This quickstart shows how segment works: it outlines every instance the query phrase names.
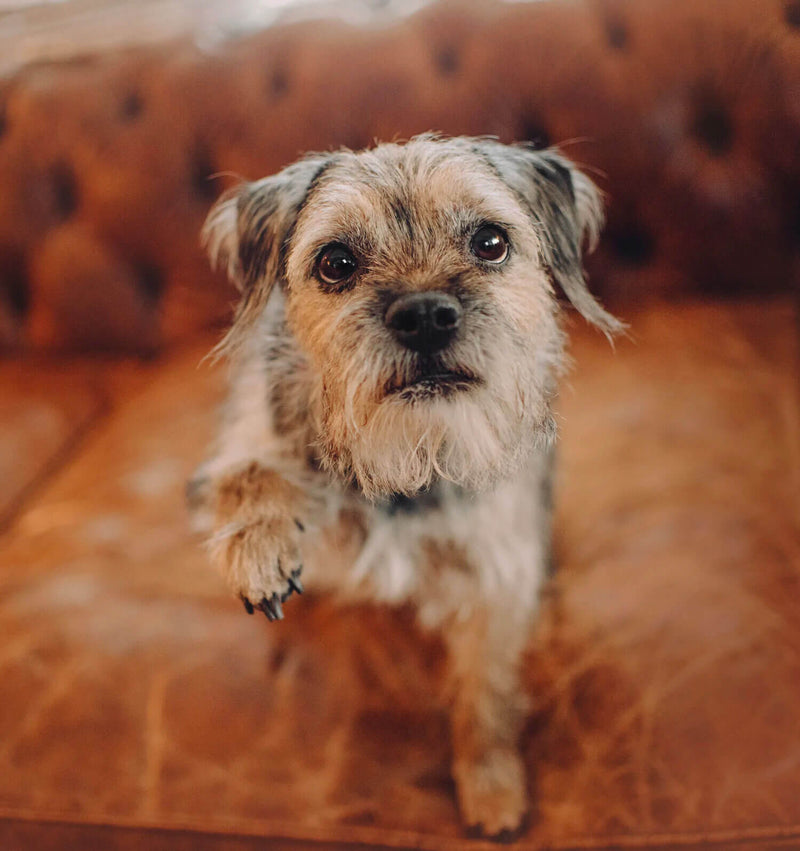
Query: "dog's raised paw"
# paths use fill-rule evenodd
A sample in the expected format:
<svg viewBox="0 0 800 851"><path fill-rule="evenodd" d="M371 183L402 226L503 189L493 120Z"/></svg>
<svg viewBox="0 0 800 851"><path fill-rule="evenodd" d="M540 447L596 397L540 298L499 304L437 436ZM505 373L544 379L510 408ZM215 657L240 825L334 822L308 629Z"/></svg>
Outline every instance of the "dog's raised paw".
<svg viewBox="0 0 800 851"><path fill-rule="evenodd" d="M300 546L301 531L292 518L285 518L272 514L242 524L230 523L218 531L211 542L212 553L233 591L239 596L248 615L260 611L271 621L284 619L282 604L293 594L300 594L304 590L300 576L302 569Z"/></svg>
<svg viewBox="0 0 800 851"><path fill-rule="evenodd" d="M281 620L284 618L282 604L294 593L302 594L304 589L299 578L300 569L296 569L289 577L287 590L280 594L274 593L269 597L263 596L259 603L255 603L243 594L239 594L247 614L253 615L256 610L263 612L269 621Z"/></svg>
<svg viewBox="0 0 800 851"><path fill-rule="evenodd" d="M285 578L286 587L281 593L275 592L268 596L266 595L255 601L246 594L240 591L239 596L247 613L251 615L257 610L263 612L269 621L283 620L284 616L282 605L293 593L302 594L305 589L300 579L301 567L297 567Z"/></svg>

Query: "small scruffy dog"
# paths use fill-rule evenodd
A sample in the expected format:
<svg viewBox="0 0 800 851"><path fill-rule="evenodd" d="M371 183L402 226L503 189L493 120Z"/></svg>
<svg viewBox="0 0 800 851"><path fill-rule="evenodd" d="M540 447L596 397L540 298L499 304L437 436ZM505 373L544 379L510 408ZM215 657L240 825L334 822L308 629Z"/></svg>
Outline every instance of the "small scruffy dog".
<svg viewBox="0 0 800 851"><path fill-rule="evenodd" d="M243 294L223 349L232 361L231 389L217 446L189 488L200 524L209 529L212 556L249 613L260 609L270 620L283 618L282 603L306 581L351 599L415 605L421 625L439 630L449 651L453 768L463 820L489 837L508 838L521 827L527 808L525 770L517 745L527 706L519 679L520 661L549 567L551 457L555 431L551 407L565 355L554 280L583 317L611 335L621 324L596 302L585 286L581 246L595 241L603 213L594 184L557 152L483 139L424 136L402 144L384 144L357 153L345 150L308 156L271 177L241 186L223 196L210 213L204 233L213 261L223 263Z"/></svg>

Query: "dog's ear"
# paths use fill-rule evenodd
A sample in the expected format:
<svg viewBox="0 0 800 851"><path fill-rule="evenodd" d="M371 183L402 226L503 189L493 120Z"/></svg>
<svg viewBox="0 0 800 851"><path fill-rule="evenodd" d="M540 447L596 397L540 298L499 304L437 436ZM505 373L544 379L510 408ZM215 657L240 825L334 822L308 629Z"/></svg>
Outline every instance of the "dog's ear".
<svg viewBox="0 0 800 851"><path fill-rule="evenodd" d="M213 265L225 268L229 277L242 294L231 331L223 344L228 347L234 343L261 313L274 286L284 275L285 257L295 222L310 192L333 158L333 154L312 154L269 177L250 183L243 183L222 195L212 208L202 229L202 239Z"/></svg>
<svg viewBox="0 0 800 851"><path fill-rule="evenodd" d="M589 321L609 335L621 332L625 326L603 308L588 290L582 260L584 246L591 250L595 247L603 220L603 207L600 192L592 182L568 160L553 150L536 150L526 144L504 145L498 142L486 141L480 143L480 151L489 161L493 168L518 196L530 213L540 237L543 262L575 308Z"/></svg>

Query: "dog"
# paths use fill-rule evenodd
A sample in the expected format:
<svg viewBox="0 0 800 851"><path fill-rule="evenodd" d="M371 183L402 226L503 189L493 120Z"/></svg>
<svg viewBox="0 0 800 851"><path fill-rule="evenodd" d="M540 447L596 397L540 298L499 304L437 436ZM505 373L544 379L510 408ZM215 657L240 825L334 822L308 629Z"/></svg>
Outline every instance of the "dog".
<svg viewBox="0 0 800 851"><path fill-rule="evenodd" d="M549 569L552 459L556 431L552 406L565 362L565 337L555 285L587 320L611 337L624 327L588 292L582 262L583 247L594 247L602 220L601 194L588 178L556 150L504 144L489 138L450 138L428 134L401 143L308 155L271 177L240 185L222 196L209 213L203 235L213 263L223 265L242 293L231 328L219 348L231 362L230 390L217 443L189 487L198 525L209 530L210 555L249 614L259 609L272 621L283 617L283 603L306 582L350 600L414 605L421 626L439 631L448 653L453 775L463 822L476 833L504 840L521 830L529 806L525 772L518 742L529 704L520 682L521 659Z"/></svg>

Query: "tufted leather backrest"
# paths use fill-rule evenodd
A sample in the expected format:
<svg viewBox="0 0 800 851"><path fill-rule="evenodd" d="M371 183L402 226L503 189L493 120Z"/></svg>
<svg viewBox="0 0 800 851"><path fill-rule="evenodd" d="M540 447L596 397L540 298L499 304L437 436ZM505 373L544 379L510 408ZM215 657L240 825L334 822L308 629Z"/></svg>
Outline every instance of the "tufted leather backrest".
<svg viewBox="0 0 800 851"><path fill-rule="evenodd" d="M444 0L388 25L348 24L335 18L278 24L207 53L187 40L68 62L29 66L0 84L0 346L128 348L148 352L227 316L234 293L210 272L196 238L209 204L236 174L250 179L272 172L311 148L353 147L433 129L452 134L492 134L504 139L557 145L586 168L608 194L608 223L600 248L589 264L593 289L613 305L654 296L760 294L793 287L800 268L800 6L799 0L582 0L572 2L503 3Z"/></svg>

